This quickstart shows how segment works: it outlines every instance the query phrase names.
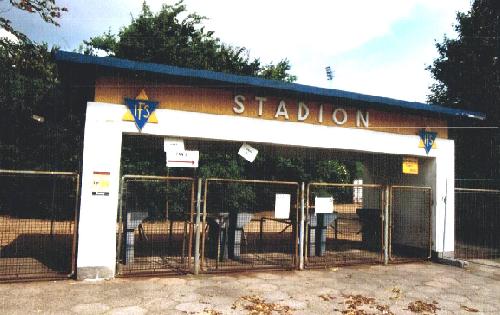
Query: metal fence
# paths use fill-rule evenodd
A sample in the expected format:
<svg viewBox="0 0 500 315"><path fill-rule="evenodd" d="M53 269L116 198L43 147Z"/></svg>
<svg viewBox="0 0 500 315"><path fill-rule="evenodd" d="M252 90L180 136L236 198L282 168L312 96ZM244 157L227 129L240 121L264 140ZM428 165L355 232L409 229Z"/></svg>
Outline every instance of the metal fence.
<svg viewBox="0 0 500 315"><path fill-rule="evenodd" d="M298 264L298 244L297 240L299 183L293 182L254 180L239 180L210 178L205 180L203 206L201 262L201 271L208 272L265 269L292 269Z"/></svg>
<svg viewBox="0 0 500 315"><path fill-rule="evenodd" d="M121 182L121 196L117 223L117 275L172 273L176 274L189 272L192 267L194 197L194 178L133 175L124 175Z"/></svg>
<svg viewBox="0 0 500 315"><path fill-rule="evenodd" d="M466 259L495 259L500 258L500 190L471 189L455 188L455 257Z"/></svg>
<svg viewBox="0 0 500 315"><path fill-rule="evenodd" d="M432 245L431 224L431 188L427 187L407 186L392 186L390 189L390 216L391 218L389 231L390 235L390 249L389 254L391 262L425 259L429 259L431 256Z"/></svg>
<svg viewBox="0 0 500 315"><path fill-rule="evenodd" d="M330 266L363 263L381 263L383 258L383 224L382 220L383 198L383 187L379 185L361 185L326 183L309 183L307 187L305 213L305 268L311 268L326 267Z"/></svg>
<svg viewBox="0 0 500 315"><path fill-rule="evenodd" d="M0 235L0 281L32 279L51 279L72 277L75 273L75 263L77 220L77 210L79 195L79 174L67 172L30 171L10 170L0 170Z"/></svg>

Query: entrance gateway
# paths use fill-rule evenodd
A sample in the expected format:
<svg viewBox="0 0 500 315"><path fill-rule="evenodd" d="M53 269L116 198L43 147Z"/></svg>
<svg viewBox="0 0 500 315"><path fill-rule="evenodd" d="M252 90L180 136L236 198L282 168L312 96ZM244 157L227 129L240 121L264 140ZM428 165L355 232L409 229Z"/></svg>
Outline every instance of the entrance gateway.
<svg viewBox="0 0 500 315"><path fill-rule="evenodd" d="M379 263L429 257L431 253L440 256L453 256L454 245L454 141L447 138L447 120L465 117L483 119L481 114L428 105L275 81L110 58L103 58L60 51L55 56L68 83L76 93L70 98L86 107L77 261L77 278L107 278L122 274L161 272L211 272L261 268L307 268L357 262ZM239 178L204 176L186 170L184 176L169 176L167 167L162 174L152 174L143 169L141 174L124 173L122 145L129 136L141 140L166 137L180 139L187 145L182 152L199 151L199 161L189 152L177 156L193 159L181 163L203 166L204 152L200 148L218 144L227 147L246 144L259 150L255 162L248 162L248 168L258 164L260 153L311 156L315 162L327 156L344 161L356 160L362 168L360 183L320 179L298 180L297 172L291 170L278 180L272 180L273 170L268 170L269 178ZM236 192L249 192L251 202L244 204L228 199ZM77 80L69 75L75 69L85 74ZM163 200L164 204L148 202L143 200Z"/></svg>

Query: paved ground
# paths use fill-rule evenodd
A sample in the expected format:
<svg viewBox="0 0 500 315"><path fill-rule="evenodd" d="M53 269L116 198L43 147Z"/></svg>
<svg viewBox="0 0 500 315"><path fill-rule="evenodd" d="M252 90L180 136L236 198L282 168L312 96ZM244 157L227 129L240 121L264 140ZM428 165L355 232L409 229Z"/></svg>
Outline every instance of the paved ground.
<svg viewBox="0 0 500 315"><path fill-rule="evenodd" d="M267 272L226 275L205 275L196 277L115 279L107 281L64 281L0 284L0 314L217 314L413 314L418 311L428 314L500 314L500 268L472 263L470 268L466 269L430 263L387 266L366 266L335 268L319 271Z"/></svg>

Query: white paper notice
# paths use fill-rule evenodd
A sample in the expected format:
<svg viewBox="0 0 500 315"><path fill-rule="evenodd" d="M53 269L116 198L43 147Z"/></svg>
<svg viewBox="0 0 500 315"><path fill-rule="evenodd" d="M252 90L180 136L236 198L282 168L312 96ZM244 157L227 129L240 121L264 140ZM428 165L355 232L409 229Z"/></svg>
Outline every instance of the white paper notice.
<svg viewBox="0 0 500 315"><path fill-rule="evenodd" d="M164 152L169 152L174 151L178 152L179 151L183 151L185 150L184 143L183 139L165 137L164 140Z"/></svg>
<svg viewBox="0 0 500 315"><path fill-rule="evenodd" d="M252 162L254 161L258 153L258 150L254 148L249 145L244 143L240 148L238 154L247 160L247 161Z"/></svg>
<svg viewBox="0 0 500 315"><path fill-rule="evenodd" d="M289 194L276 194L275 201L275 218L282 219L287 219L289 218L290 210L290 205L291 195Z"/></svg>
<svg viewBox="0 0 500 315"><path fill-rule="evenodd" d="M334 209L333 197L315 197L315 212L316 214L321 213L333 213Z"/></svg>

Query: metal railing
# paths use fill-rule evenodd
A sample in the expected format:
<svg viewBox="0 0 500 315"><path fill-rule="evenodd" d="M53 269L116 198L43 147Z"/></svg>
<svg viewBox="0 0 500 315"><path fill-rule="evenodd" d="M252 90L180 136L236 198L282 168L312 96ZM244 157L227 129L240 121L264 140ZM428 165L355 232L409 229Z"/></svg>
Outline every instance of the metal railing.
<svg viewBox="0 0 500 315"><path fill-rule="evenodd" d="M124 175L121 181L121 195L118 214L117 227L117 272L119 276L137 274L150 274L167 273L176 274L189 272L192 268L193 230L193 220L195 200L194 196L195 192L194 179L187 177L173 177L134 175Z"/></svg>
<svg viewBox="0 0 500 315"><path fill-rule="evenodd" d="M305 218L305 268L321 268L339 265L349 265L363 263L381 263L383 256L383 231L382 212L384 201L383 186L377 185L364 184L359 185L336 183L308 183L306 193ZM358 198L361 193L363 198Z"/></svg>
<svg viewBox="0 0 500 315"><path fill-rule="evenodd" d="M0 280L5 281L35 279L49 279L66 278L74 276L76 271L76 254L77 226L80 179L79 174L71 172L41 171L29 170L0 170L0 236Z"/></svg>
<svg viewBox="0 0 500 315"><path fill-rule="evenodd" d="M243 180L212 178L207 178L204 184L201 251L201 272L209 272L266 269L291 269L296 267L298 262L298 231L299 183L291 182L264 180ZM279 198L284 202L279 207L275 204Z"/></svg>
<svg viewBox="0 0 500 315"><path fill-rule="evenodd" d="M455 188L455 257L459 258L472 260L477 259L496 259L500 258L500 190L482 189L475 189Z"/></svg>

